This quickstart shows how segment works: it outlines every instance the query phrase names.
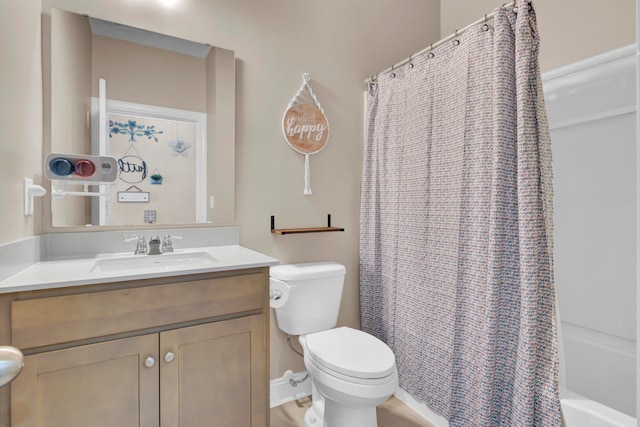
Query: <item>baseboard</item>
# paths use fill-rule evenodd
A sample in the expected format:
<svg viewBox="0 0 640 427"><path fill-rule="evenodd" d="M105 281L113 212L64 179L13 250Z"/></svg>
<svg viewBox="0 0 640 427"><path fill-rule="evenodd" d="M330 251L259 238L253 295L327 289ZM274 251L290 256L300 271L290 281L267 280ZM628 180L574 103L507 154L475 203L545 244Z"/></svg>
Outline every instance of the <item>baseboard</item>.
<svg viewBox="0 0 640 427"><path fill-rule="evenodd" d="M288 379L286 380L284 376L270 381L270 409L298 399L310 396L312 391L311 384L311 380L308 378L304 381L296 386L292 386ZM304 371L302 372L294 373L293 376L296 379L303 379L308 372Z"/></svg>
<svg viewBox="0 0 640 427"><path fill-rule="evenodd" d="M428 407L425 403L419 401L405 390L398 388L395 394L395 396L415 412L430 422L436 427L449 427L449 423L448 420Z"/></svg>
<svg viewBox="0 0 640 427"><path fill-rule="evenodd" d="M294 387L284 376L270 381L270 409L311 395L311 380L308 379ZM427 405L419 401L406 391L399 387L395 394L396 397L418 414L430 422L436 427L449 427L449 423L444 417L430 409ZM293 374L294 378L301 379L307 374L305 370L304 371Z"/></svg>

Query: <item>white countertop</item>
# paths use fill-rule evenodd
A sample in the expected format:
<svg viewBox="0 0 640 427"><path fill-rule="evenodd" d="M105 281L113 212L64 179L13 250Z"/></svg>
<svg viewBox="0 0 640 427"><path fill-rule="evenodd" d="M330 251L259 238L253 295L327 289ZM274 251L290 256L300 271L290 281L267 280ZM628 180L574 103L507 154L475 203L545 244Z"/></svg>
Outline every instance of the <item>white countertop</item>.
<svg viewBox="0 0 640 427"><path fill-rule="evenodd" d="M116 271L104 272L95 269L96 261L118 258L145 257L158 257L154 260L161 260L164 254L158 255L134 255L130 252L124 253L113 253L82 258L64 259L55 259L38 262L0 282L0 293L4 293L96 284L171 276L175 276L271 266L278 264L278 260L247 248L237 245L202 247L187 249L176 249L172 254L190 254L205 253L215 258L215 262L200 265L173 263L163 266L139 269L133 268L128 268Z"/></svg>

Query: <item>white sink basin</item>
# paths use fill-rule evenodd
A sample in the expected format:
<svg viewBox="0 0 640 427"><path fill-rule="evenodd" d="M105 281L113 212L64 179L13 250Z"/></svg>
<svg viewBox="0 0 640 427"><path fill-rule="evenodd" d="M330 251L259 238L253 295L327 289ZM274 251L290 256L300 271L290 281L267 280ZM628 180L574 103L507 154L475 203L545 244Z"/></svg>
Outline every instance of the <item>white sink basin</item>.
<svg viewBox="0 0 640 427"><path fill-rule="evenodd" d="M90 272L115 272L122 271L142 273L148 272L169 271L186 268L200 268L214 265L220 261L218 259L206 252L189 252L187 253L168 253L157 255L133 255L124 257L99 259L91 267Z"/></svg>

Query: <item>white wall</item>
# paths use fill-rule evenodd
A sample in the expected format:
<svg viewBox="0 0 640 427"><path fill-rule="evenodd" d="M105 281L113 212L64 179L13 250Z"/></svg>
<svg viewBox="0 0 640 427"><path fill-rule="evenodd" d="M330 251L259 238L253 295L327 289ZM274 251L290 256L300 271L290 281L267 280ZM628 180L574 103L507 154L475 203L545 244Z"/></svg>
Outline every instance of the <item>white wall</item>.
<svg viewBox="0 0 640 427"><path fill-rule="evenodd" d="M540 66L542 71L548 71L635 42L635 0L616 0L612 2L604 0L532 0L536 11L540 39ZM458 28L462 28L505 3L505 0L441 0L441 36L451 34Z"/></svg>
<svg viewBox="0 0 640 427"><path fill-rule="evenodd" d="M37 218L23 216L23 178L32 178L36 183L40 182L42 174L42 112L43 104L42 97L40 21L40 0L22 0L18 2L3 0L0 3L0 55L2 62L0 69L0 126L3 130L0 142L3 164L0 168L0 193L2 197L0 204L0 243L18 240L40 233ZM36 211L41 207L40 201L36 199Z"/></svg>

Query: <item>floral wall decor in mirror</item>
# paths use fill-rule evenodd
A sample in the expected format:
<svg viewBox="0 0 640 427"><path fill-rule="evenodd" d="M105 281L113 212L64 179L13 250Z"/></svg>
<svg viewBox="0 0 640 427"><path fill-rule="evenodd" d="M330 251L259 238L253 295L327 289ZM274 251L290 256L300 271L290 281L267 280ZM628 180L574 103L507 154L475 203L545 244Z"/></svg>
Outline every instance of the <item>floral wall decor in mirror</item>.
<svg viewBox="0 0 640 427"><path fill-rule="evenodd" d="M186 157L188 156L188 152L187 151L191 146L191 144L186 142L181 138L176 139L178 140L171 141L170 140L169 145L173 150L172 156L176 156L181 155L182 157Z"/></svg>
<svg viewBox="0 0 640 427"><path fill-rule="evenodd" d="M129 119L126 123L112 121L114 120L109 120L109 137L111 138L115 135L122 133L129 135L129 142L136 142L136 137L145 137L148 139L154 139L155 142L158 142L158 138L154 135L163 133L163 130L156 130L154 125L139 125L136 120Z"/></svg>

